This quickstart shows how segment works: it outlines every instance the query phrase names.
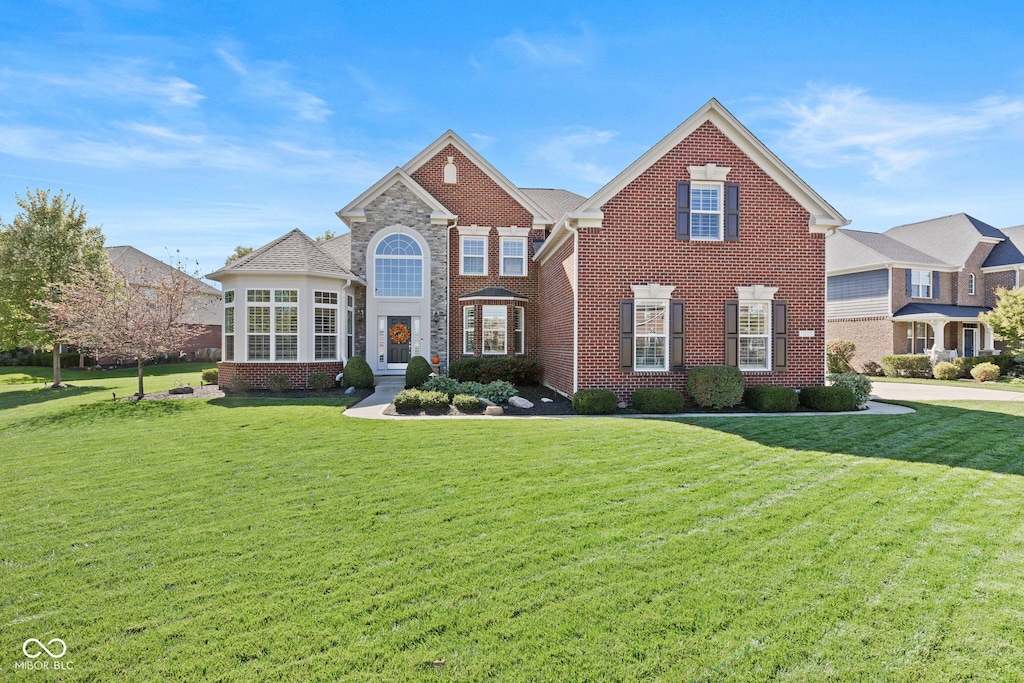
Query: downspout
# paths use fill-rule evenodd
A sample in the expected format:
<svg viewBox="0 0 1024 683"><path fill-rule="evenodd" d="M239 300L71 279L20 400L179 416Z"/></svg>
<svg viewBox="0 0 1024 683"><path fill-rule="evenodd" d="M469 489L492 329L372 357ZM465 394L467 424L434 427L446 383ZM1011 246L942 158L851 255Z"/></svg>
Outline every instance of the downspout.
<svg viewBox="0 0 1024 683"><path fill-rule="evenodd" d="M567 219L565 224L566 228L573 234L574 246L574 271L573 275L575 287L573 299L573 395L578 392L579 337L579 301L580 291L579 268L579 231L578 227L573 227Z"/></svg>

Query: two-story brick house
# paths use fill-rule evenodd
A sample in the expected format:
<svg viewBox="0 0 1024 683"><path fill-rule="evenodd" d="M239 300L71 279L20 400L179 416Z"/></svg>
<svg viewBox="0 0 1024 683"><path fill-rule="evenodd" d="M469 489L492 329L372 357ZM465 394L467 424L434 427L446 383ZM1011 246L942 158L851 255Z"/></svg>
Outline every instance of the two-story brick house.
<svg viewBox="0 0 1024 683"><path fill-rule="evenodd" d="M213 274L234 304L232 325L234 356L221 364L223 377L238 372L256 379L280 365L301 366L300 374L322 364L332 370L351 355L364 356L377 374L402 373L411 355L437 358L442 369L461 357L520 356L539 360L546 384L567 395L583 388L611 388L624 400L639 387L685 387L687 367L724 363L741 368L750 384L772 383L795 387L822 383L824 369L825 235L848 222L713 99L589 198L564 190L517 187L451 130L336 212L351 231L320 246L296 230ZM327 334L347 335L347 343L328 343Z"/></svg>
<svg viewBox="0 0 1024 683"><path fill-rule="evenodd" d="M955 355L972 356L997 353L1001 347L989 327L978 319L979 314L990 310L995 304L994 292L998 287L1019 288L1024 267L1024 226L1000 230L963 213L895 227L882 234L843 229L826 240L828 280L827 337L852 340L858 348L853 364L858 370L867 361L879 362L885 354L930 354L937 359Z"/></svg>

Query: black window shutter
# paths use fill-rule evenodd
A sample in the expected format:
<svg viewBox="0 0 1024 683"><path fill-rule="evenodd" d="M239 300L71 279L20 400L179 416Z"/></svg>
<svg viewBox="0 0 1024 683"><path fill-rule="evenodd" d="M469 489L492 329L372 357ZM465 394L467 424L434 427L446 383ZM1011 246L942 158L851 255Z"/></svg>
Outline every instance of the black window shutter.
<svg viewBox="0 0 1024 683"><path fill-rule="evenodd" d="M785 301L773 301L773 370L777 371L786 370L788 367L788 328L787 305Z"/></svg>
<svg viewBox="0 0 1024 683"><path fill-rule="evenodd" d="M906 297L912 297L912 270L907 268L906 273Z"/></svg>
<svg viewBox="0 0 1024 683"><path fill-rule="evenodd" d="M633 331L634 317L634 301L631 299L624 299L620 301L619 322L619 330L620 334L619 347L619 369L625 371L632 371L634 363L633 355L634 341Z"/></svg>
<svg viewBox="0 0 1024 683"><path fill-rule="evenodd" d="M690 183L687 181L677 181L676 186L676 239L686 241L690 241Z"/></svg>
<svg viewBox="0 0 1024 683"><path fill-rule="evenodd" d="M672 299L670 311L670 369L674 371L680 371L684 369L684 355L685 337L684 312L685 308L683 299Z"/></svg>
<svg viewBox="0 0 1024 683"><path fill-rule="evenodd" d="M932 276L932 299L940 299L940 291L939 287L940 275L939 271L933 271Z"/></svg>
<svg viewBox="0 0 1024 683"><path fill-rule="evenodd" d="M729 366L738 367L739 339L739 301L725 301L725 365Z"/></svg>
<svg viewBox="0 0 1024 683"><path fill-rule="evenodd" d="M724 240L731 242L739 242L739 234L740 200L739 184L735 183L727 183L725 186L725 223Z"/></svg>

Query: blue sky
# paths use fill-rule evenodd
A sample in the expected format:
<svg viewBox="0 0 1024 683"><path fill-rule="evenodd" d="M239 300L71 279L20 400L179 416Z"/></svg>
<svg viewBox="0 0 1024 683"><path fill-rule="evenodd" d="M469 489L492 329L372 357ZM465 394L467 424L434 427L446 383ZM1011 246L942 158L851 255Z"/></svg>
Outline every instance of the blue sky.
<svg viewBox="0 0 1024 683"><path fill-rule="evenodd" d="M963 211L1000 228L1024 222L1024 2L897 2L565 2L478 3L232 2L177 0L0 0L0 218L9 222L18 211L14 196L34 187L63 189L79 200L113 245L130 244L165 260L175 249L211 273L237 245L259 246L296 226L311 235L345 228L333 213L451 127L520 187L562 187L588 196L714 96L859 229L874 230Z"/></svg>

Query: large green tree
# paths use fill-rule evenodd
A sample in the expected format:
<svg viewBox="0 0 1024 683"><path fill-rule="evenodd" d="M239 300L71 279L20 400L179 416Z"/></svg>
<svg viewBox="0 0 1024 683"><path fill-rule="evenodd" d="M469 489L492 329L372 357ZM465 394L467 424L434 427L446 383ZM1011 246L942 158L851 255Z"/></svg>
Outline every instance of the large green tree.
<svg viewBox="0 0 1024 683"><path fill-rule="evenodd" d="M76 200L62 191L54 195L48 190L36 189L16 198L21 211L9 224L0 221L0 348L27 346L53 349L53 385L61 385L59 348L61 340L50 324L50 314L46 304L61 301L63 287L72 281L78 272L99 270L107 260L103 247L104 239L100 227L88 227L86 213Z"/></svg>
<svg viewBox="0 0 1024 683"><path fill-rule="evenodd" d="M997 304L991 312L978 315L981 321L991 326L997 338L1007 343L1012 350L1020 350L1024 345L1024 288L1008 289L999 287L995 293Z"/></svg>

